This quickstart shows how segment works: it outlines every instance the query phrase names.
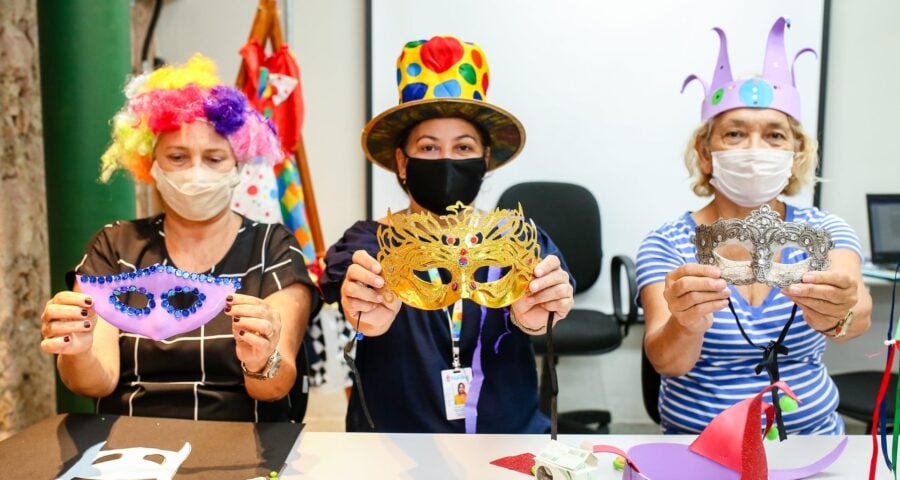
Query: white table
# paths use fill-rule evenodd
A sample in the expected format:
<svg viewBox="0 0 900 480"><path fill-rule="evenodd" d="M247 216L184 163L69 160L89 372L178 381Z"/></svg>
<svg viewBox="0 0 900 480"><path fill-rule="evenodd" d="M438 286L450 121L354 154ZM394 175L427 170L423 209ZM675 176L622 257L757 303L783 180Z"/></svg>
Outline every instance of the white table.
<svg viewBox="0 0 900 480"><path fill-rule="evenodd" d="M281 475L281 480L311 479L492 479L527 480L528 476L489 464L494 459L528 452L537 453L550 440L548 435L516 435L388 434L303 432ZM839 437L815 436L793 436L783 443L766 441L769 467L797 467L815 461L838 443ZM871 448L871 436L850 436L847 448L835 463L814 479L867 480ZM575 446L586 440L594 444L610 444L625 450L636 444L656 442L690 443L694 436L628 435L604 435L600 436L560 435L559 440ZM600 462L610 466L603 479L621 480L621 473L612 468L613 455L599 455ZM878 479L892 478L880 457Z"/></svg>

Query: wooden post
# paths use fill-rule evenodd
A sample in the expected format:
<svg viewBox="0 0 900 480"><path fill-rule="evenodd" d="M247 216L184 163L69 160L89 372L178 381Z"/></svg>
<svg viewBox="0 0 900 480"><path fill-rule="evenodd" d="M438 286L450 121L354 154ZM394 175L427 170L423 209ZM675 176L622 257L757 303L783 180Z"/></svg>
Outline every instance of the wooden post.
<svg viewBox="0 0 900 480"><path fill-rule="evenodd" d="M323 258L325 253L325 246L321 231L321 226L305 149L302 131L294 154L298 167L304 199L305 210L317 258ZM260 0L248 40L255 39L264 45L267 40L272 42L273 51L281 47L284 41L276 0ZM246 81L246 66L242 60L236 83L237 87L241 89Z"/></svg>

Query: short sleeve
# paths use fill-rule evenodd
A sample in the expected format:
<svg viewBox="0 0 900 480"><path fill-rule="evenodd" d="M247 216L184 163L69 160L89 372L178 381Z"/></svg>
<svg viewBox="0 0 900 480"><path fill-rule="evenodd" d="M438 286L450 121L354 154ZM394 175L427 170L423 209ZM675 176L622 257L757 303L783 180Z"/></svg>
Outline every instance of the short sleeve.
<svg viewBox="0 0 900 480"><path fill-rule="evenodd" d="M121 228L120 223L106 226L95 234L89 242L79 263L71 270L66 273L66 283L69 289L74 288L76 275L84 274L93 276L104 275L112 275L120 273L120 268L118 264L118 254L112 246L111 236L115 234L115 230Z"/></svg>
<svg viewBox="0 0 900 480"><path fill-rule="evenodd" d="M857 254L862 262L864 258L859 238L857 234L844 220L837 216L823 211L824 215L821 221L821 227L830 233L835 245L835 249L843 249L850 250Z"/></svg>
<svg viewBox="0 0 900 480"><path fill-rule="evenodd" d="M636 261L636 277L638 291L642 290L645 286L664 281L667 274L685 263L674 242L665 235L659 229L649 233L642 242L639 248Z"/></svg>
<svg viewBox="0 0 900 480"><path fill-rule="evenodd" d="M306 266L305 259L294 236L282 224L272 224L267 226L269 230L264 248L265 254L261 284L262 297L265 297L296 283L300 283L310 289L312 301L310 314L311 318L315 316L322 304L320 292L310 277Z"/></svg>

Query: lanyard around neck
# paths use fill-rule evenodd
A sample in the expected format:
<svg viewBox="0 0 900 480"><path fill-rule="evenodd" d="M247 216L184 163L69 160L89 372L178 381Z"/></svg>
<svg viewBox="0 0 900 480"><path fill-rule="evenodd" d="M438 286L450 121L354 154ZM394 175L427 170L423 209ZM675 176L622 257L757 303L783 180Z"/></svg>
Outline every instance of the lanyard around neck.
<svg viewBox="0 0 900 480"><path fill-rule="evenodd" d="M454 303L452 313L447 309L443 310L446 312L451 341L452 362L452 366L455 371L461 369L460 354L460 342L463 313L463 303L461 298ZM428 270L429 282L436 284L442 284L438 270L433 268Z"/></svg>

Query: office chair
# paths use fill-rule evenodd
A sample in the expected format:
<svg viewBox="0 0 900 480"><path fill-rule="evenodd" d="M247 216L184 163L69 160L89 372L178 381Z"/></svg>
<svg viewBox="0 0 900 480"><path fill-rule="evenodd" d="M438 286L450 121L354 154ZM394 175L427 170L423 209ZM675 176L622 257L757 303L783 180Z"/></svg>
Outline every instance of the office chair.
<svg viewBox="0 0 900 480"><path fill-rule="evenodd" d="M859 371L832 375L832 378L838 389L840 398L837 410L842 415L866 423L866 434L871 433L873 428L872 421L874 407L882 377L882 372L876 371ZM892 372L886 396L886 406L884 412L887 417L888 427L893 425L893 414L895 407L895 399L893 394L896 390L897 374Z"/></svg>
<svg viewBox="0 0 900 480"><path fill-rule="evenodd" d="M642 356L641 374L642 396L644 407L647 414L656 424L660 424L661 420L659 409L659 392L661 384L661 376L655 369L648 357L642 342L641 352Z"/></svg>
<svg viewBox="0 0 900 480"><path fill-rule="evenodd" d="M551 182L529 182L514 185L503 192L498 202L499 208L514 209L521 203L525 216L530 218L547 233L559 248L576 282L575 295L588 290L600 276L602 260L601 221L599 207L593 195L585 188L574 184ZM614 310L612 314L588 309L574 309L553 330L555 361L561 356L598 355L612 351L619 347L630 328L637 320L637 311L633 304L636 287L634 262L627 256L616 256L611 261L612 293ZM607 433L611 417L608 411L585 410L559 413L559 433ZM542 412L549 412L551 392L546 341L543 335L532 337L536 354L542 357L542 369L540 383L540 403ZM628 282L627 313L623 309L621 286L623 269Z"/></svg>

